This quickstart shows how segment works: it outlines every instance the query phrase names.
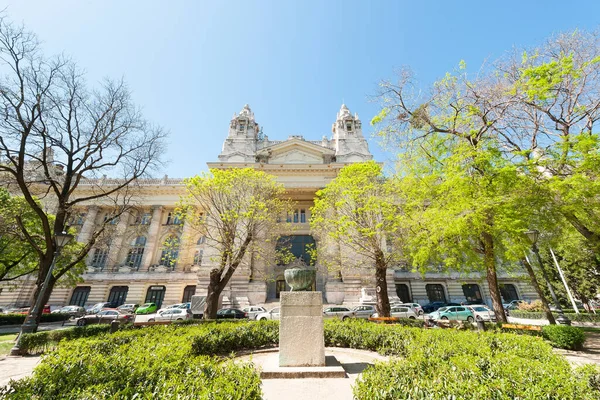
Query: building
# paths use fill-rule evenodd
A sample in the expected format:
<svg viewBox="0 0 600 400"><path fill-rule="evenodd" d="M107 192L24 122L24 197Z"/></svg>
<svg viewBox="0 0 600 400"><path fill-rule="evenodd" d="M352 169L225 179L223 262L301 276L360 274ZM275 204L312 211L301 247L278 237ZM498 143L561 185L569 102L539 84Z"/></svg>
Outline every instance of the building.
<svg viewBox="0 0 600 400"><path fill-rule="evenodd" d="M106 220L112 226L111 234L91 251L87 261L88 270L83 276L84 282L73 288L56 287L49 301L52 306L71 304L86 305L107 301L119 304L151 302L170 304L190 301L192 295L205 293L212 260L204 237L192 237L175 214L176 203L185 192L184 180L165 177L161 179L149 179L139 182L135 209L115 219L110 204L88 204L69 222L78 229L78 239L85 242L97 225ZM316 192L334 178L345 165L372 159L358 115L352 115L344 104L337 114L330 138L312 141L298 135L289 136L287 140L271 140L263 134L250 108L247 104L230 122L228 133L217 161L208 163L209 169L251 167L275 175L296 205L294 213L287 218L294 227L288 238L295 257L306 259L305 244L325 245L311 235L309 224L310 210ZM469 301L478 300L491 303L486 282L477 274L467 277L451 273L430 273L425 276L401 268L387 272L390 298L425 303L432 301ZM236 272L223 295L223 304L239 306L262 304L277 300L281 291L286 290L283 272L286 266L251 262ZM373 269L343 269L332 273L317 262L318 275L315 290L323 291L325 302L350 304L373 300ZM34 277L28 277L11 286L4 286L0 294L0 304L22 306L31 304ZM537 297L530 286L521 279L500 273L501 291L506 301L517 298L530 299ZM110 186L112 180L105 178L100 184ZM85 183L77 190L86 191Z"/></svg>

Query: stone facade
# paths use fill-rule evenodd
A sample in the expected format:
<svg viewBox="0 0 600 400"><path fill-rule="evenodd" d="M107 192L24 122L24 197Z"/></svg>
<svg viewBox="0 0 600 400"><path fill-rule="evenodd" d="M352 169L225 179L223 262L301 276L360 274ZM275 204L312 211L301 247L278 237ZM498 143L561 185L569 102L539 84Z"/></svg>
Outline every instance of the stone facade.
<svg viewBox="0 0 600 400"><path fill-rule="evenodd" d="M91 251L87 261L88 269L83 276L84 281L75 288L55 288L49 302L52 306L75 304L87 305L107 301L134 303L152 301L168 304L190 301L192 294L205 294L211 267L211 251L202 237L194 237L177 218L174 211L180 196L186 192L183 180L166 177L159 179L148 179L139 182L135 202L135 209L114 220L110 238L99 244ZM252 167L275 175L295 204L295 212L287 218L293 227L288 238L300 258L305 244L312 243L347 257L354 257L345 251L343 244L312 237L308 221L316 192L337 176L339 170L349 163L368 161L373 158L363 135L361 121L356 114L352 115L343 104L332 126L332 135L314 142L296 134L278 142L263 135L250 107L246 106L230 120L228 133L217 161L208 163L209 169ZM388 271L389 298L426 303L432 300L462 301L480 299L490 304L489 290L481 276L463 276L431 273L424 276L400 269ZM251 260L235 273L223 294L223 305L261 305L278 300L280 292L286 290L283 274L285 266L267 265L259 260ZM322 292L325 303L351 304L373 301L373 274L370 268L329 270L317 263L316 291ZM110 205L101 203L84 205L70 223L79 230L78 240L87 240L96 226L112 216ZM0 305L30 305L34 278L27 277L17 282L0 287ZM506 299L513 297L531 299L537 296L520 277L501 273L499 277ZM178 249L166 247L163 243L175 240L179 244ZM112 180L104 178L101 184L110 185ZM84 183L78 190L87 190Z"/></svg>

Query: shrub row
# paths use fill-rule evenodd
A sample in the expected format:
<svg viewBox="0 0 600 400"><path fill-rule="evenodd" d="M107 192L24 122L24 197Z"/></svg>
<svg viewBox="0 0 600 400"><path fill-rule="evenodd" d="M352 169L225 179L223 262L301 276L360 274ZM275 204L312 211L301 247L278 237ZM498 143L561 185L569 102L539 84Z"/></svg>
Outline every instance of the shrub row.
<svg viewBox="0 0 600 400"><path fill-rule="evenodd" d="M572 321L579 322L591 322L600 323L600 314L581 313L579 314L572 312L567 312L563 313ZM539 319L546 319L545 313L541 312L535 312L516 310L510 310L510 316L516 318ZM558 317L558 313L553 313L556 319Z"/></svg>
<svg viewBox="0 0 600 400"><path fill-rule="evenodd" d="M260 377L252 365L247 363L234 363L231 359L197 355L192 349L193 339L199 336L206 337L208 331L215 333L237 329L241 324L203 324L188 326L155 326L142 329L125 330L109 335L100 335L96 337L62 341L56 351L47 353L31 377L11 383L11 387L0 388L0 398L13 399L124 399L129 398L152 399L209 399L252 400L261 398ZM272 330L267 325L259 324L248 332L259 335L262 329L267 336Z"/></svg>
<svg viewBox="0 0 600 400"><path fill-rule="evenodd" d="M197 355L206 355L225 354L246 349L254 349L269 346L277 346L279 338L279 326L278 321L258 321L253 323L239 323L219 324L211 323L199 334L192 338L192 351Z"/></svg>
<svg viewBox="0 0 600 400"><path fill-rule="evenodd" d="M542 336L551 342L552 346L555 347L572 350L580 350L585 342L585 333L579 328L570 326L554 325L547 325L542 328Z"/></svg>
<svg viewBox="0 0 600 400"><path fill-rule="evenodd" d="M64 329L49 331L45 331L23 335L20 343L20 347L24 354L35 354L45 352L56 348L58 344L62 339L71 340L86 337L92 337L104 334L110 331L110 325L89 325L91 326L77 327L73 327Z"/></svg>
<svg viewBox="0 0 600 400"><path fill-rule="evenodd" d="M19 314L0 314L0 326L5 325L18 325L23 324L27 315ZM57 322L67 320L69 315L56 313L54 314L42 314L41 322Z"/></svg>

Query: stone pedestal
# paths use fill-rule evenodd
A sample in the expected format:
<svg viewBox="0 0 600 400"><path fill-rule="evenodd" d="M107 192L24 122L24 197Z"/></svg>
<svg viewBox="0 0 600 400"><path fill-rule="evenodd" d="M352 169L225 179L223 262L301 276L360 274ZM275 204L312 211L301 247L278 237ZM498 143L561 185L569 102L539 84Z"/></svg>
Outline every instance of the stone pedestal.
<svg viewBox="0 0 600 400"><path fill-rule="evenodd" d="M299 292L281 292L280 311L279 352L279 367L325 366L324 332L322 302L322 292L312 292L303 291Z"/></svg>

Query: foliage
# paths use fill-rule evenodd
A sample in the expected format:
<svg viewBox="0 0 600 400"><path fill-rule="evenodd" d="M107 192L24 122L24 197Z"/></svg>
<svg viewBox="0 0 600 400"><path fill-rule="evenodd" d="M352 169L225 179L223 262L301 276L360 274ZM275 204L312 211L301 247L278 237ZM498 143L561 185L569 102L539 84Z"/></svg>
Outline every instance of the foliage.
<svg viewBox="0 0 600 400"><path fill-rule="evenodd" d="M185 219L187 224L196 235L203 235L207 238L206 244L214 255L211 259L211 268L206 307L205 318L214 319L216 314L219 295L239 266L261 258L274 261L276 257L275 243L279 235L280 225L277 221L291 209L291 203L285 200L285 189L273 176L251 168L232 168L227 170L213 169L208 173L185 180L187 192L181 199L178 211Z"/></svg>
<svg viewBox="0 0 600 400"><path fill-rule="evenodd" d="M27 315L23 314L0 314L0 326L9 325L16 325L24 323L25 319ZM41 318L41 322L55 322L67 320L69 316L65 314L56 313L52 314L42 314Z"/></svg>
<svg viewBox="0 0 600 400"><path fill-rule="evenodd" d="M256 323L248 324L207 324L203 332L192 339L192 350L194 354L201 355L206 355L225 354L246 349L253 349L268 346L277 346L279 338L279 325L278 321L257 321Z"/></svg>
<svg viewBox="0 0 600 400"><path fill-rule="evenodd" d="M518 310L528 312L544 312L542 304L543 303L539 300L535 300L530 303L523 302L518 304Z"/></svg>
<svg viewBox="0 0 600 400"><path fill-rule="evenodd" d="M45 352L49 350L57 348L59 342L64 339L67 340L72 340L85 337L92 337L107 333L110 331L110 326L97 324L83 327L73 327L64 329L24 334L19 346L25 354L35 354Z"/></svg>
<svg viewBox="0 0 600 400"><path fill-rule="evenodd" d="M398 264L403 258L401 249L404 237L404 232L400 223L401 208L393 181L385 178L381 166L373 161L363 163L357 163L344 167L334 179L323 189L317 192L314 205L311 210L311 229L324 240L319 258L327 263L327 255L331 255L331 250L326 248L340 246L340 253L333 255L333 263L342 266L374 268L377 291L377 309L381 316L390 316L385 270ZM344 256L346 249L350 249L351 257Z"/></svg>
<svg viewBox="0 0 600 400"><path fill-rule="evenodd" d="M554 347L572 350L580 350L585 340L585 334L580 328L571 326L555 325L550 325L542 327L542 333L543 337L551 342Z"/></svg>
<svg viewBox="0 0 600 400"><path fill-rule="evenodd" d="M571 311L563 313L572 321L577 322L591 322L600 323L600 314L586 313L584 312L580 313L576 313ZM546 319L545 313L541 312L532 312L517 310L511 310L510 313L511 316L516 318L537 319ZM554 317L558 317L558 313L553 312Z"/></svg>
<svg viewBox="0 0 600 400"><path fill-rule="evenodd" d="M195 355L192 349L191 338L209 329L211 324L193 326L164 326L122 331L114 334L61 342L58 350L45 356L30 378L11 383L13 389L4 388L4 398L19 399L89 398L100 399L127 398L195 399L261 399L259 374L251 364L233 362L229 360ZM223 329L228 329L227 324L218 324Z"/></svg>

